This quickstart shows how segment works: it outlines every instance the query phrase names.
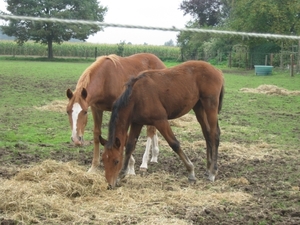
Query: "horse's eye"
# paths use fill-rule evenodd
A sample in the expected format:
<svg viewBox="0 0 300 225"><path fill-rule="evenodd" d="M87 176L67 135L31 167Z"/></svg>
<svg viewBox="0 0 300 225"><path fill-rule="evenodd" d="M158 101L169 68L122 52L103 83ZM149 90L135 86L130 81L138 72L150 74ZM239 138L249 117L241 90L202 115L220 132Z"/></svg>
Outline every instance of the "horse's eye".
<svg viewBox="0 0 300 225"><path fill-rule="evenodd" d="M114 160L114 164L117 165L119 162L119 160Z"/></svg>
<svg viewBox="0 0 300 225"><path fill-rule="evenodd" d="M87 111L84 111L84 114L87 114Z"/></svg>

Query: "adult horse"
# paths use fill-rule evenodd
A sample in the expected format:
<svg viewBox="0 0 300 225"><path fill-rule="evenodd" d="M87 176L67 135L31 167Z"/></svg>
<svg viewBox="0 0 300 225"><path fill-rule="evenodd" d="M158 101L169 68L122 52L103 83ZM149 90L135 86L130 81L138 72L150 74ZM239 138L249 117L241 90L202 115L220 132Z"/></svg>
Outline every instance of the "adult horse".
<svg viewBox="0 0 300 225"><path fill-rule="evenodd" d="M221 110L224 92L224 80L222 72L208 63L201 61L189 61L171 68L159 70L150 70L142 72L138 77L134 78L127 84L127 88L114 104L109 124L109 133L108 140L105 144L104 151L102 155L102 159L104 164L105 176L110 188L114 188L118 180L123 178L127 172L128 163L135 146L143 125L154 125L167 141L169 145L179 156L187 168L189 181L195 181L194 166L187 156L182 150L179 143L171 129L168 120L180 117L193 110L200 125L206 141L207 155L207 174L209 180L214 181L217 174L217 162L220 131L218 123L218 114ZM126 143L125 157L123 163L123 152ZM127 139L127 132L130 125L130 131Z"/></svg>
<svg viewBox="0 0 300 225"><path fill-rule="evenodd" d="M76 88L74 92L69 89L65 92L69 100L66 108L72 132L71 140L77 145L83 145L83 140L84 130L87 123L87 114L89 106L92 112L94 122L93 135L94 148L92 164L88 172L94 172L100 164L100 158L99 139L101 136L101 128L103 111L111 111L113 103L121 94L125 89L126 83L129 79L138 75L141 71L151 69L161 69L166 68L164 64L159 58L152 54L142 53L126 57L120 57L116 55L109 55L100 57L86 69L78 80ZM147 169L147 165L149 150L152 140L152 157L151 161L156 162L159 149L158 150L156 129L154 128L148 127L147 132L148 139L147 140L146 150L143 158L143 162L141 168ZM134 162L134 158L131 158L131 170L128 172L134 174L134 170L133 166Z"/></svg>

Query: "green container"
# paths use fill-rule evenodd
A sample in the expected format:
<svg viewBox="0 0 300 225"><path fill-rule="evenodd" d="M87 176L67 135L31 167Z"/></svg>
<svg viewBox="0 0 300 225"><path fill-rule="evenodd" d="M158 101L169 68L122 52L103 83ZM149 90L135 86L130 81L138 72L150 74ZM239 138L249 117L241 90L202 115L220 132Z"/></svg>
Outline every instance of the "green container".
<svg viewBox="0 0 300 225"><path fill-rule="evenodd" d="M268 75L272 74L272 72L273 66L257 65L253 66L255 67L255 74L258 75Z"/></svg>

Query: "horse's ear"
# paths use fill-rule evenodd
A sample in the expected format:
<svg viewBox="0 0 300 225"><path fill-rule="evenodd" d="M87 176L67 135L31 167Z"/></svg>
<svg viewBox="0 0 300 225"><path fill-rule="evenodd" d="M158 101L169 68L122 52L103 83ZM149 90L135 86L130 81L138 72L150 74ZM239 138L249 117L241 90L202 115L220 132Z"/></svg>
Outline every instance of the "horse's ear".
<svg viewBox="0 0 300 225"><path fill-rule="evenodd" d="M87 90L84 88L83 87L81 94L82 98L85 99L86 99L87 95Z"/></svg>
<svg viewBox="0 0 300 225"><path fill-rule="evenodd" d="M121 145L119 138L116 137L115 140L114 146L119 149Z"/></svg>
<svg viewBox="0 0 300 225"><path fill-rule="evenodd" d="M69 89L67 89L66 94L69 99L71 99L73 96L73 92Z"/></svg>
<svg viewBox="0 0 300 225"><path fill-rule="evenodd" d="M105 146L105 145L107 142L107 140L101 137L103 136L99 135L99 140L101 144L101 145Z"/></svg>

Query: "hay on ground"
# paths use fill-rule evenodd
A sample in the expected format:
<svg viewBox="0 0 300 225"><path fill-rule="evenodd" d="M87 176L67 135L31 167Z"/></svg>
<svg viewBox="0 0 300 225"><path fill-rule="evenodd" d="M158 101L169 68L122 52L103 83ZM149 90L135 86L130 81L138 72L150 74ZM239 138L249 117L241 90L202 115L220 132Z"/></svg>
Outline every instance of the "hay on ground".
<svg viewBox="0 0 300 225"><path fill-rule="evenodd" d="M52 111L65 113L66 111L66 107L68 103L68 101L66 100L55 100L50 103L46 105L39 107L35 107L36 109L44 111Z"/></svg>
<svg viewBox="0 0 300 225"><path fill-rule="evenodd" d="M283 88L278 87L275 85L261 85L256 88L241 88L240 91L250 93L257 93L271 95L283 95L285 96L290 95L300 95L300 91L290 91Z"/></svg>
<svg viewBox="0 0 300 225"><path fill-rule="evenodd" d="M177 217L175 212L179 209L194 208L198 211L207 208L218 207L220 203L225 201L234 204L241 204L250 199L251 195L238 191L225 191L224 186L232 186L232 184L221 181L216 181L213 188L207 188L207 182L200 180L194 185L189 185L186 178L182 178L182 180L175 179L172 175L165 173L154 173L144 177L138 176L128 176L121 187L114 190L106 190L107 185L102 171L96 174L92 174L86 173L86 168L79 166L74 162L64 163L48 160L40 164L26 169L22 169L16 176L9 180L1 180L0 193L0 210L7 218L19 221L23 221L26 224L36 223L43 224L86 224L90 223L97 224L125 224L129 223L150 224L189 224L186 219ZM241 182L235 181L241 185Z"/></svg>

